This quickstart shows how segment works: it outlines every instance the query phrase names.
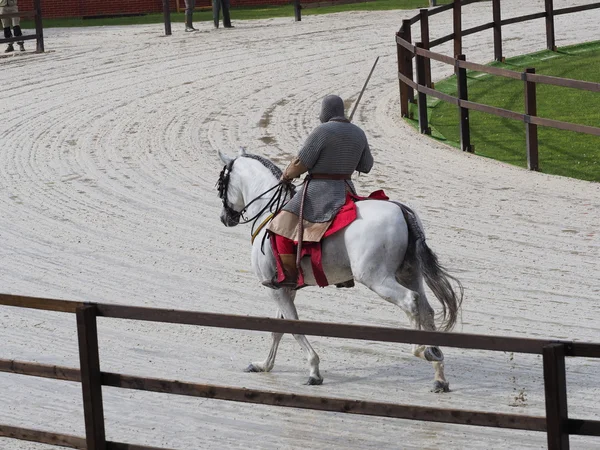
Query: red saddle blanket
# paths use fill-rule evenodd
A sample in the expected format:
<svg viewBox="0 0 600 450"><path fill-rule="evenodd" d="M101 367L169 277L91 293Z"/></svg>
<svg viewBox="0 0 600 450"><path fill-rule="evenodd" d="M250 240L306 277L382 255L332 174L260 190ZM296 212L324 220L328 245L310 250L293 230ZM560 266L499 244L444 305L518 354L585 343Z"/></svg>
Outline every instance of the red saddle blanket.
<svg viewBox="0 0 600 450"><path fill-rule="evenodd" d="M348 193L346 199L345 203L334 218L331 224L323 236L323 239L343 229L353 222L357 216L356 202L363 200L389 200L383 190L379 190L372 193L367 197L363 197ZM322 261L321 241L319 242L303 242L301 257L309 256L316 282L321 288L330 285L323 270ZM275 246L275 239L271 238L271 243L273 251L276 256L278 274L283 273L280 259ZM304 286L304 275L299 267L298 274L298 286Z"/></svg>

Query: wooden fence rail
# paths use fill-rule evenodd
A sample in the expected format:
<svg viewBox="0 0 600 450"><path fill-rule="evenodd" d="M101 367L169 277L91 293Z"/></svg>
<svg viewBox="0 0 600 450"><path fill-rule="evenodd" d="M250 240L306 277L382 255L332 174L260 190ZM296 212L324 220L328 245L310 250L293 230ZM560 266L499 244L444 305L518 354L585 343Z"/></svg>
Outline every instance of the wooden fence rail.
<svg viewBox="0 0 600 450"><path fill-rule="evenodd" d="M87 303L0 294L0 305L76 314L80 360L80 369L0 359L0 372L4 372L81 383L83 399L86 434L85 438L30 429L0 425L0 436L83 449L118 449L157 450L151 447L106 441L103 415L102 386L106 386L240 402L393 418L546 432L548 436L548 449L569 449L569 435L600 436L600 421L569 419L567 412L565 357L570 356L600 357L600 344L451 333L431 332L390 328L289 320L93 303ZM425 344L496 351L530 353L543 355L546 404L546 417L427 407L326 397L319 397L214 385L202 384L102 372L98 355L97 317L148 321L238 329L302 334L389 342L410 343L419 342Z"/></svg>
<svg viewBox="0 0 600 450"><path fill-rule="evenodd" d="M36 52L40 53L45 51L44 44L43 30L42 19L41 0L34 0L34 10L15 13L1 14L0 18L27 17L34 17L35 27L36 31L34 35L27 35L9 38L0 38L0 44L19 42L29 40L36 40Z"/></svg>
<svg viewBox="0 0 600 450"><path fill-rule="evenodd" d="M492 0L493 21L463 31L461 13L462 7L478 0L454 0L453 3L428 10L421 10L418 15L402 21L402 25L396 36L401 113L402 117L408 117L410 113L409 103L414 103L414 90L418 93L419 129L422 134L430 134L431 130L427 121L426 105L428 95L457 106L459 111L459 122L461 141L460 146L463 151L474 152L470 138L468 113L470 109L523 122L526 130L527 165L530 170L539 170L539 149L537 127L542 126L600 136L600 128L591 126L539 117L537 113L536 84L545 84L595 92L600 92L600 83L590 82L535 74L535 69L529 68L522 72L488 66L467 61L462 52L462 37L490 29L494 30L494 60L503 61L502 46L502 26L543 18L546 22L546 48L556 52L554 24L554 16L590 10L600 8L600 2L586 5L558 9L554 9L552 0L545 0L545 11L507 19L501 19L501 0ZM466 85L466 69L484 73L524 81L525 114L469 101ZM431 59L454 66L458 85L458 97L432 90ZM431 40L429 17L447 10L453 10L453 33ZM449 41L453 41L453 56L434 53L429 49ZM411 25L421 22L421 42L412 43ZM419 78L418 67L416 82L413 76L413 58L423 72Z"/></svg>

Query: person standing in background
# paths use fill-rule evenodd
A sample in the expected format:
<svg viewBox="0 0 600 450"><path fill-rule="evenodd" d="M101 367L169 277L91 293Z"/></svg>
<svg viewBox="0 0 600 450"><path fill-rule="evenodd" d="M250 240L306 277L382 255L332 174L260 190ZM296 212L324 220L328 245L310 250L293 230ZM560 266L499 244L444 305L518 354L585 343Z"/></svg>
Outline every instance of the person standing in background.
<svg viewBox="0 0 600 450"><path fill-rule="evenodd" d="M22 36L19 17L13 17L11 18L5 18L1 19L5 38L9 38L13 37L11 31L11 25L14 32L14 36L18 37ZM18 12L17 0L0 0L0 15ZM4 53L14 52L14 48L13 44L9 43ZM16 43L19 45L20 51L25 51L24 42L20 41Z"/></svg>
<svg viewBox="0 0 600 450"><path fill-rule="evenodd" d="M214 21L214 27L219 29L219 20L221 7L223 12L223 24L224 28L234 28L231 23L230 14L229 7L230 9L230 0L212 0L213 17Z"/></svg>
<svg viewBox="0 0 600 450"><path fill-rule="evenodd" d="M196 0L185 0L185 31L188 32L199 31L193 27L193 13L195 6Z"/></svg>

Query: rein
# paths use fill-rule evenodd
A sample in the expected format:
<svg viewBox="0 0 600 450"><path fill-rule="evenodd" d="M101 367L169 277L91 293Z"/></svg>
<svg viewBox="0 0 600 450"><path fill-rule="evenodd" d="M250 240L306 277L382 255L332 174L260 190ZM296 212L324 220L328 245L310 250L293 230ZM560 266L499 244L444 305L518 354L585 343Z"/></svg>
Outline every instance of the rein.
<svg viewBox="0 0 600 450"><path fill-rule="evenodd" d="M252 234L251 239L251 244L253 244L257 236L267 223L273 219L275 215L275 213L271 213L256 229Z"/></svg>

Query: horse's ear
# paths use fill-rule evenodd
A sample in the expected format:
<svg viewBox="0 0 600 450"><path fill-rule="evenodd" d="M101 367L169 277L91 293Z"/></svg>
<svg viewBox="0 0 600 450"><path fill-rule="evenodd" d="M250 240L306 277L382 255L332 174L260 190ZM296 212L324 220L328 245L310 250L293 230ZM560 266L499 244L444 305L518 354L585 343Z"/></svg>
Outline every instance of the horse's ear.
<svg viewBox="0 0 600 450"><path fill-rule="evenodd" d="M240 147L239 151L239 155L241 156L245 156L247 154L246 149L245 147Z"/></svg>
<svg viewBox="0 0 600 450"><path fill-rule="evenodd" d="M224 155L219 149L218 153L219 157L223 163L228 164L232 161L233 161L233 158L229 157L226 155Z"/></svg>

